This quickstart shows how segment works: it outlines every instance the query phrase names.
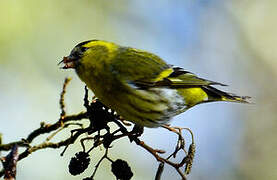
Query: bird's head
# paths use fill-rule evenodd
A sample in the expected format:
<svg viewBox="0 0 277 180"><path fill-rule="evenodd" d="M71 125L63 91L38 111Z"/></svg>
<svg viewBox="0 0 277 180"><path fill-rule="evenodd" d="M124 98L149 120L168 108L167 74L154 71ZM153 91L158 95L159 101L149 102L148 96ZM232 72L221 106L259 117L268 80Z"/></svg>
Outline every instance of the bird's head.
<svg viewBox="0 0 277 180"><path fill-rule="evenodd" d="M88 62L84 62L89 60L89 64L98 63L96 62L100 59L107 59L116 47L116 45L112 43L104 41L98 40L88 40L90 41L85 41L78 44L74 47L69 56L64 57L62 61L58 63L60 64L59 65L63 63L65 65L64 66L60 68L64 69L68 69L71 68L75 69L81 64L88 64Z"/></svg>

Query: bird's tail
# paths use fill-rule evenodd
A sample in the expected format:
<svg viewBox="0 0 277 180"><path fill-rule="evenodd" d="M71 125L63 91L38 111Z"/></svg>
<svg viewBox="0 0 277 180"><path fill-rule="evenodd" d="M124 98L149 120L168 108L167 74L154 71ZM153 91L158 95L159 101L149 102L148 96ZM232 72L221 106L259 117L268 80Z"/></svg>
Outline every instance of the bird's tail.
<svg viewBox="0 0 277 180"><path fill-rule="evenodd" d="M234 102L241 103L251 103L248 100L252 97L246 96L238 96L234 94L225 92L217 89L211 86L203 86L202 89L206 92L208 96L208 100L205 102L222 101Z"/></svg>

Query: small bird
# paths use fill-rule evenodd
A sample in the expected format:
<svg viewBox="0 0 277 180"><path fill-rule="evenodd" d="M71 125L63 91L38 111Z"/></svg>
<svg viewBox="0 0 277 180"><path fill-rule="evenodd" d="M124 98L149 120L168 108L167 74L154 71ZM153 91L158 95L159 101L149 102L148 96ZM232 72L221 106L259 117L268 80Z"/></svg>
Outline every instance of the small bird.
<svg viewBox="0 0 277 180"><path fill-rule="evenodd" d="M168 123L171 118L181 113L198 104L219 101L247 103L248 96L239 96L216 89L213 85L227 86L224 84L197 77L196 75L181 68L170 65L156 55L145 51L129 47L120 46L114 43L100 40L89 40L78 44L74 47L69 56L65 57L59 64L64 63L63 69L73 68L79 77L93 92L98 99L106 106L114 110L126 120L130 121L141 127L158 127Z"/></svg>

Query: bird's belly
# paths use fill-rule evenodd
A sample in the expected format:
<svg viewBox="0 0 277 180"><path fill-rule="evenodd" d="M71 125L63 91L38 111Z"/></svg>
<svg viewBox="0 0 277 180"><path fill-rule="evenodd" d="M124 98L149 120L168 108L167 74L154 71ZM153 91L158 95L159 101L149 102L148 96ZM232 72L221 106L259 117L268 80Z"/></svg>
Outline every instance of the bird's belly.
<svg viewBox="0 0 277 180"><path fill-rule="evenodd" d="M158 127L162 124L166 123L174 116L184 111L186 108L185 102L181 95L179 95L178 91L174 89L164 88L152 88L145 90L137 89L133 89L127 92L118 94L117 95L113 94L106 96L101 97L100 100L106 105L113 109L126 120L133 122L141 126L154 127Z"/></svg>

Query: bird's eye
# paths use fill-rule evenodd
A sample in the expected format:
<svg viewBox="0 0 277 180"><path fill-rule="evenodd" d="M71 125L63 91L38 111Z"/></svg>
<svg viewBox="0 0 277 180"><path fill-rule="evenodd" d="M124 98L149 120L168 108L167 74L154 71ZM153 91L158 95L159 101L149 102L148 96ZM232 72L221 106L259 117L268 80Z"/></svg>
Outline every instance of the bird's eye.
<svg viewBox="0 0 277 180"><path fill-rule="evenodd" d="M71 52L71 56L75 57L77 59L81 58L83 54L88 48L86 47L80 47L73 49L73 51Z"/></svg>
<svg viewBox="0 0 277 180"><path fill-rule="evenodd" d="M88 48L86 47L81 47L80 50L83 54Z"/></svg>

